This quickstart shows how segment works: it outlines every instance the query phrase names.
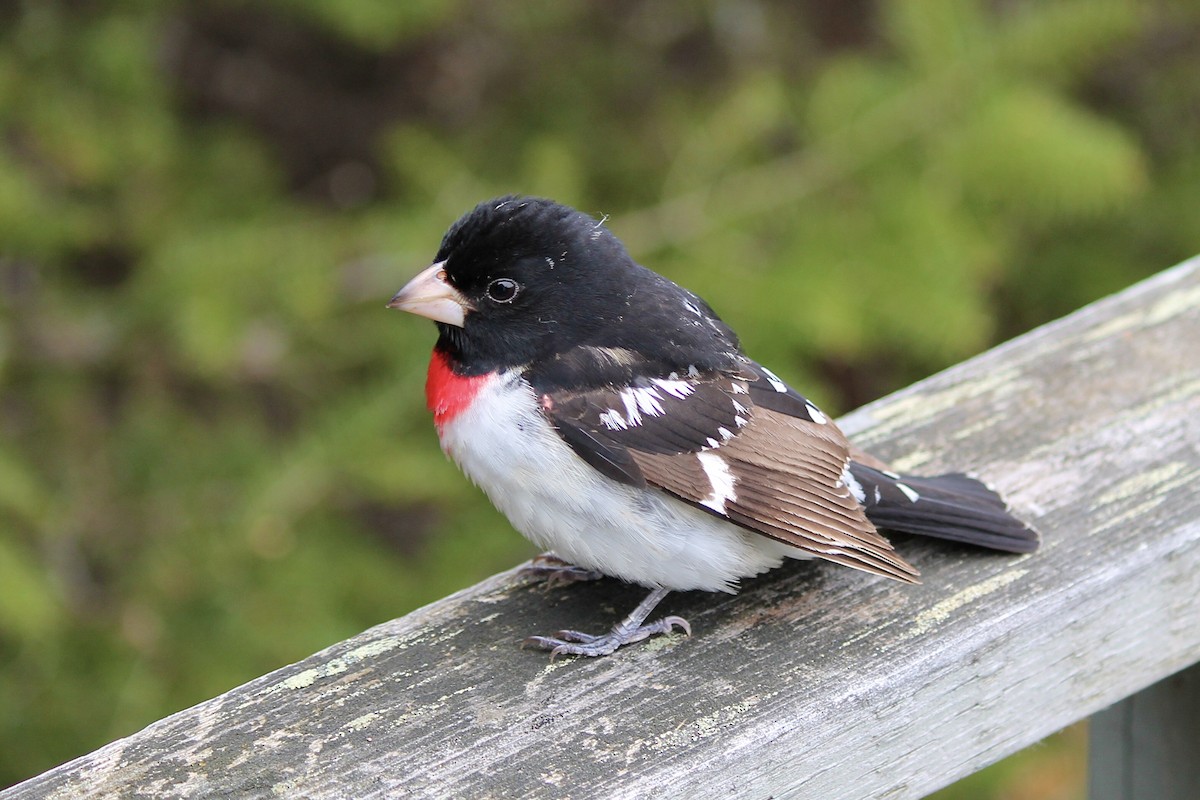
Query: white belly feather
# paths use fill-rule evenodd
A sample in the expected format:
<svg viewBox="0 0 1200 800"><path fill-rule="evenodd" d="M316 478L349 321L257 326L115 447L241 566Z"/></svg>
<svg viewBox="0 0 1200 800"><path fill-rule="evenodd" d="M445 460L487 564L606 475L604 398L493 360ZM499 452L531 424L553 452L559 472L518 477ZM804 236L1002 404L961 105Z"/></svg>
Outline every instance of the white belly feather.
<svg viewBox="0 0 1200 800"><path fill-rule="evenodd" d="M490 377L467 409L441 427L440 436L443 449L507 517L513 526L530 540L571 563L646 586L682 590L736 591L736 581L779 565L784 556L808 557L800 551L719 519L655 489L636 489L606 478L583 461L559 437L538 409L532 388L514 371Z"/></svg>

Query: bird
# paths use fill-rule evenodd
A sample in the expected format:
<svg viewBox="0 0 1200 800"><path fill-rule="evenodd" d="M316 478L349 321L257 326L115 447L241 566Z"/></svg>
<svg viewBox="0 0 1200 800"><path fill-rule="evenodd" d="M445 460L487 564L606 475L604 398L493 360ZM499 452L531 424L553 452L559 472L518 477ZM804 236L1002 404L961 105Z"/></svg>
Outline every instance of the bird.
<svg viewBox="0 0 1200 800"><path fill-rule="evenodd" d="M690 623L676 615L645 622L671 591L737 592L740 581L777 567L787 559L816 558L906 583L919 583L917 570L900 556L881 530L928 536L1014 553L1034 552L1041 540L1036 530L1013 515L998 493L966 473L925 476L901 475L852 445L833 420L771 370L746 356L734 331L696 294L636 262L602 220L545 198L509 195L479 203L449 227L431 264L410 280L386 305L435 321L438 332L424 387L441 448L525 537L547 552L528 568L550 579L568 581L610 576L651 590L631 613L602 635L572 630L528 637L522 644L561 656L606 657L623 646L678 629L690 636Z"/></svg>

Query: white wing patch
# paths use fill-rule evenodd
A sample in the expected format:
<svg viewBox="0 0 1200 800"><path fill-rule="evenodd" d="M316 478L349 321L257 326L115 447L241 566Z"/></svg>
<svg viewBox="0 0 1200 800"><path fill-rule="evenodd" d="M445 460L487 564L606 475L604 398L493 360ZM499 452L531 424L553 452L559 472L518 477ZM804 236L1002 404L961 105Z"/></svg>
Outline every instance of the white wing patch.
<svg viewBox="0 0 1200 800"><path fill-rule="evenodd" d="M748 414L748 409L736 399L733 399L732 402L735 413L734 421L736 426L740 428L745 426L750 422L746 415Z"/></svg>
<svg viewBox="0 0 1200 800"><path fill-rule="evenodd" d="M848 465L843 469L841 482L849 489L851 493L860 504L864 503L866 497L864 489L861 484L851 473Z"/></svg>
<svg viewBox="0 0 1200 800"><path fill-rule="evenodd" d="M663 408L659 401L660 397L654 388L638 387L637 388L627 389L626 392L632 392L636 403L639 410L643 413L650 416L660 416L665 413Z"/></svg>
<svg viewBox="0 0 1200 800"><path fill-rule="evenodd" d="M638 408L637 400L631 389L626 389L619 394L619 398L623 403L625 411L625 419L628 426L637 426L641 424L641 413Z"/></svg>
<svg viewBox="0 0 1200 800"><path fill-rule="evenodd" d="M661 396L654 387L630 387L621 391L618 396L623 405L624 413L617 409L610 409L599 414L599 421L610 430L624 430L642 425L643 416L661 416L666 412L661 403Z"/></svg>
<svg viewBox="0 0 1200 800"><path fill-rule="evenodd" d="M599 420L604 426L610 430L626 430L629 426L624 417L617 410L609 410L599 414Z"/></svg>
<svg viewBox="0 0 1200 800"><path fill-rule="evenodd" d="M818 409L810 403L806 403L806 409L811 420L815 423L823 425L827 423L828 421L827 417Z"/></svg>
<svg viewBox="0 0 1200 800"><path fill-rule="evenodd" d="M684 399L693 393L695 389L693 384L676 378L670 379L654 379L653 383L668 394L679 399Z"/></svg>
<svg viewBox="0 0 1200 800"><path fill-rule="evenodd" d="M737 499L735 488L735 479L724 458L712 452L707 451L697 453L696 456L708 479L713 491L706 497L699 502L723 515L726 514L726 503Z"/></svg>
<svg viewBox="0 0 1200 800"><path fill-rule="evenodd" d="M910 502L915 503L920 499L920 495L914 490L912 488L901 482L896 482L895 485L901 492L903 492Z"/></svg>
<svg viewBox="0 0 1200 800"><path fill-rule="evenodd" d="M788 393L788 388L784 382L774 373L765 367L761 367L762 371L766 376L770 384L775 391L781 393Z"/></svg>

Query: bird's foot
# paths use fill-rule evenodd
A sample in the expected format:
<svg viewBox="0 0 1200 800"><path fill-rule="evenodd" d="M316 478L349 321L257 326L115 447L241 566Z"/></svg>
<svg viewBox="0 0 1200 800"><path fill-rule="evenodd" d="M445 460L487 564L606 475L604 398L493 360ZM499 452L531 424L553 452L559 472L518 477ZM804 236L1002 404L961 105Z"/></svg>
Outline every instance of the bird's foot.
<svg viewBox="0 0 1200 800"><path fill-rule="evenodd" d="M548 588L579 582L598 580L604 576L599 572L571 564L551 553L544 553L532 559L530 563L519 571L518 576L543 580Z"/></svg>
<svg viewBox="0 0 1200 800"><path fill-rule="evenodd" d="M687 635L691 635L690 624L680 616L668 616L650 623L630 627L623 622L604 635L594 635L572 630L557 631L552 637L532 636L524 640L522 647L534 647L550 651L552 662L558 655L572 655L594 657L609 655L622 646L643 640L657 634L669 633L676 626Z"/></svg>
<svg viewBox="0 0 1200 800"><path fill-rule="evenodd" d="M551 651L551 662L560 654L593 657L609 655L623 645L644 640L653 635L670 632L676 625L687 635L691 634L690 623L678 616L669 616L645 625L646 618L670 591L660 587L655 589L623 620L612 628L609 633L598 636L571 630L558 631L553 637L531 636L524 640L522 647L534 647Z"/></svg>

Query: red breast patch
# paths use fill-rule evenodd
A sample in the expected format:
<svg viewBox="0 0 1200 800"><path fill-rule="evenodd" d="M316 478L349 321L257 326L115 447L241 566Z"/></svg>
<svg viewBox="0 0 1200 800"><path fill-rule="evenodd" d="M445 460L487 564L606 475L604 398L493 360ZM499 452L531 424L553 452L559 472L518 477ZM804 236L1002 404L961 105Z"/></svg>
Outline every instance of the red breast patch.
<svg viewBox="0 0 1200 800"><path fill-rule="evenodd" d="M427 375L426 390L427 407L433 412L435 425L440 429L455 418L469 406L489 375L465 376L456 374L451 367L446 354L435 348L432 355Z"/></svg>

